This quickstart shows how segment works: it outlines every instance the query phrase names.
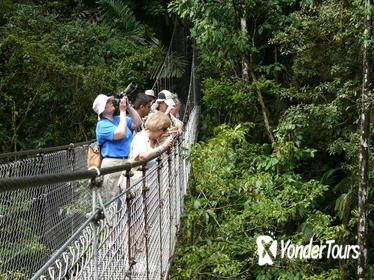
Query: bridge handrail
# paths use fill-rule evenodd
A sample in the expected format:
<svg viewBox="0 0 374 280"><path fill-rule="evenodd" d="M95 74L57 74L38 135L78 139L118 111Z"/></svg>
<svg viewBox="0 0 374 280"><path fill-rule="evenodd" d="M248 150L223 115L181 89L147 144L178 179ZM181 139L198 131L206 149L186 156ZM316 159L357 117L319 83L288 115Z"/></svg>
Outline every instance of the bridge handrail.
<svg viewBox="0 0 374 280"><path fill-rule="evenodd" d="M32 176L28 176L5 178L0 178L0 192L7 192L43 186L43 185L61 183L83 179L89 179L95 177L97 174L96 170L90 169L92 170L82 170L49 174ZM145 159L130 163L124 163L126 164L111 167L99 168L100 174L105 175L112 173L126 170L143 165L155 158L159 157L160 154L166 152L169 148L163 148L159 153L151 157Z"/></svg>
<svg viewBox="0 0 374 280"><path fill-rule="evenodd" d="M71 244L74 241L81 235L83 231L91 222L96 221L98 216L103 209L101 208L97 208L94 212L90 214L89 218L77 229L74 233L53 255L34 275L30 280L35 280L40 278L47 269L49 267L56 261ZM136 163L126 164L118 166L98 169L100 175L104 175L115 172L120 171L129 170L134 167L145 166L147 162L153 159L161 157L160 155L168 150L168 148L164 148L161 152L153 156L143 160L137 161ZM71 178L71 180L83 179L87 179L89 178L94 179L99 173L95 170L88 170L85 172L70 172L72 173L70 177L68 172L64 174L67 178ZM132 191L135 186L133 185L116 196L109 201L105 203L105 207L109 205L114 201ZM43 176L37 176L41 179L46 180L49 178L53 178L55 177ZM55 174L59 177L64 177L60 174ZM63 178L59 182L66 182ZM86 177L86 174L90 175L90 177ZM79 178L75 178L76 174ZM1 180L0 182L0 189L1 187ZM43 185L42 181L39 182ZM51 183L57 183L56 181Z"/></svg>
<svg viewBox="0 0 374 280"><path fill-rule="evenodd" d="M99 258L107 261L107 255L101 255L103 251L107 254L109 250L108 244L112 235L102 219L99 223L94 222L102 209L94 207L87 218L87 195L95 193L95 188L87 189L88 180L83 182L79 180L96 178L97 172L86 168L87 145L96 140L54 147L0 154L0 158L35 154L35 156L0 165L0 179L0 198L4 203L6 212L0 212L0 223L10 223L20 220L27 222L10 228L2 234L8 234L4 240L10 240L10 244L21 244L22 246L15 247L11 245L12 254L0 263L0 268L5 267L3 271L18 272L20 263L25 269L24 273L32 273L41 266L34 278L40 275L40 280L50 279L44 275L49 274L52 279L62 279L54 272L66 273L69 267L69 279L74 279L77 267L93 265L94 259L92 252L93 243L86 244L93 240L95 227L99 232L98 241ZM169 258L174 249L181 213L183 209L183 197L186 193L190 168L184 147L188 147L196 140L197 122L199 108L194 106L195 100L191 95L195 89L191 80L195 78L193 65L192 65L186 109L183 118L187 131L193 131L190 136L187 132L168 157L157 165L157 169L151 169L143 179L134 184L142 185L139 196L129 206L138 206L143 195L144 208L142 213L144 220L142 225L151 227L143 229L147 243L149 233L151 241L158 243L149 249L151 253L142 253L147 259L147 278L158 274L158 279L167 272L170 266ZM130 234L130 223L140 218L127 205L133 187L126 182L126 190L105 204L110 210L110 219L118 217L118 201L122 202L121 215L126 217L117 230ZM131 265L130 253L119 252L116 248L111 248L124 259L119 260L125 270L137 273L143 264ZM147 160L131 163L118 166L99 169L101 175L127 170L144 164ZM99 274L108 272L104 279L112 279L113 272L103 261L99 268ZM126 248L133 250L132 246L137 246L137 240L130 246L130 235L126 240L129 244ZM65 206L74 206L75 202L79 203L79 212ZM150 271L156 261L162 264L154 271ZM161 223L166 221L165 228L169 231L161 233ZM194 116L194 122L187 122L189 115ZM159 70L158 79L164 66L166 58ZM116 240L117 245L123 245L123 240ZM38 258L31 258L28 254L37 254ZM153 188L147 190L147 184L152 184ZM141 231L135 223L134 230ZM93 275L93 271L83 272ZM24 207L15 206L15 202ZM157 226L151 226L157 220ZM148 223L146 214L150 215ZM22 236L24 229L28 231ZM27 189L27 191L13 191ZM27 212L30 210L39 212ZM46 188L41 187L44 183Z"/></svg>
<svg viewBox="0 0 374 280"><path fill-rule="evenodd" d="M64 145L51 147L33 149L21 151L13 152L1 153L0 155L0 159L3 158L7 158L21 156L35 154L40 154L58 151L75 148L76 147L90 144L95 141L97 140L93 139L92 140Z"/></svg>
<svg viewBox="0 0 374 280"><path fill-rule="evenodd" d="M94 179L98 174L103 175L119 171L129 171L132 167L145 166L147 162L153 159L158 158L158 163L157 168L153 168L148 172L152 174L156 172L159 177L161 172L160 167L164 164L169 164L169 169L173 157L175 157L178 153L181 159L185 160L185 156L182 156L183 149L182 144L184 142L190 144L195 141L187 138L183 139L179 136L177 144L173 149L178 152L170 154L165 158L161 160L160 154L168 151L167 148L162 150L159 154L137 162L135 163L128 163L120 166L107 168L103 168L99 169L100 173L95 170L89 170L85 172L71 172L70 175L73 174L81 179L89 178ZM46 279L46 273L48 273L49 269L55 265L63 255L72 245L77 239L84 234L84 230L88 228L86 227L93 226L95 231L100 230L96 224L98 223L99 219L100 212L102 212L103 208L97 207L93 207L94 210L90 213L89 217L73 234L51 257L33 276L30 280ZM142 187L141 192L143 193L144 199L143 203L145 203L145 194L148 190L145 183L146 169L144 169L143 173L143 177L138 181L131 185L128 180L127 184L127 188L120 193L109 201L105 203L104 207L109 207L118 201L124 201L129 199L129 195L133 194L133 190L137 188L140 184ZM164 238L166 237L161 238L160 241L168 242L170 248L174 248L175 244L170 234L170 241L165 241ZM132 222L134 218L131 215L131 213L128 213L130 208L126 207L125 213ZM97 271L96 273L91 271L90 274L93 279L99 279ZM196 107L192 111L192 115L197 116L200 108ZM182 199L186 192L186 189L185 190L180 189L180 195L179 199ZM151 256L146 253L147 263L147 275L151 273L148 269L148 259ZM179 201L179 207L177 212L182 211L183 203L182 201ZM13 178L9 181L17 182L26 178ZM187 173L182 175L187 176L187 177L183 183L188 185L188 170L186 169ZM157 200L160 205L159 207L162 208L163 200L158 197ZM151 223L148 219L144 217L145 221L144 222L146 226L148 226L147 221ZM168 271L170 263L164 264L166 267L166 271ZM172 191L171 190L171 184L169 180L168 192ZM191 132L196 129L196 117L193 122L195 122L194 127ZM38 178L54 178L47 176L38 176ZM64 181L67 178L62 178L61 174L59 174L60 179ZM92 250L96 251L96 258L98 257L97 252L98 248ZM169 192L169 199L168 203L172 203L170 200L171 197ZM131 265L127 266L130 271L132 270ZM179 214L175 214L175 218L180 217ZM89 258L94 260L95 256L91 256ZM196 139L196 134L191 136ZM177 220L172 221L177 224L178 220ZM177 203L174 206L177 206L178 203L174 201L173 203ZM92 188L92 191L95 192L95 188ZM171 227L172 220L169 221ZM163 277L161 272L162 279L167 279ZM144 210L144 213L147 213L147 210ZM158 184L162 184L160 180ZM171 215L170 208L169 208L170 216ZM160 236L163 233L159 232ZM130 264L132 259L129 259ZM66 279L64 278L56 278L59 279ZM184 185L184 189L187 186ZM161 196L160 192L158 196ZM94 237L98 239L98 236ZM95 263L94 266L98 266ZM146 202L147 204L151 202ZM175 231L178 229L176 227ZM94 247L96 245L91 245ZM161 257L160 261L162 262ZM176 191L173 187L174 191ZM161 215L161 211L159 214ZM103 219L107 219L106 217ZM129 244L131 243L129 240ZM96 262L92 260L94 263ZM96 275L95 277L92 275ZM180 176L183 174L178 175ZM130 245L127 246L131 247Z"/></svg>

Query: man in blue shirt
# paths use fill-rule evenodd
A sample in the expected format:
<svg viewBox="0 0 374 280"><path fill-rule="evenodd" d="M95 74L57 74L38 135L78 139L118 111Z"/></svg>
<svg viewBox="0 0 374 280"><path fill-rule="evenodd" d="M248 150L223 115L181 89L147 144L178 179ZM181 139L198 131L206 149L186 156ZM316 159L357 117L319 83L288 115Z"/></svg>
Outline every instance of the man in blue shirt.
<svg viewBox="0 0 374 280"><path fill-rule="evenodd" d="M103 157L101 167L108 167L122 165L127 162L130 151L130 146L133 138L132 131L138 127L141 123L141 119L139 115L129 103L127 97L122 98L119 104L119 108L120 114L117 116L113 116L115 109L113 102L113 97L109 97L100 93L96 98L93 104L93 109L98 115L98 120L96 128L96 135L98 143L101 147L101 153ZM117 195L120 189L119 180L122 172L116 172L104 176L103 189L100 191L105 202ZM126 117L126 109L129 113L130 117Z"/></svg>

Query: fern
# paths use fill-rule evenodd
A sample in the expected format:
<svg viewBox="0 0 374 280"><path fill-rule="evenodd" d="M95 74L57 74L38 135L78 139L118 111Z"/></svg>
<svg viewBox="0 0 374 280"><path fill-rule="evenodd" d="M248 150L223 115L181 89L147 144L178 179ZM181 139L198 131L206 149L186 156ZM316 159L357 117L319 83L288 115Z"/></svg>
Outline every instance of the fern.
<svg viewBox="0 0 374 280"><path fill-rule="evenodd" d="M117 25L121 30L129 41L131 41L135 44L145 44L145 28L135 17L132 11L123 1L119 0L99 0L98 3L101 7L101 20L106 24L110 26L113 25Z"/></svg>
<svg viewBox="0 0 374 280"><path fill-rule="evenodd" d="M174 52L173 52L168 55L167 56L164 63L161 67L155 69L152 73L152 77L153 79L160 78L180 78L184 74L186 66L187 66L187 62L183 57L179 56Z"/></svg>
<svg viewBox="0 0 374 280"><path fill-rule="evenodd" d="M335 211L337 211L337 215L342 221L344 217L348 217L351 210L352 205L354 205L354 202L356 198L355 194L356 192L355 184L353 176L349 176L345 178L335 186L335 189L345 190L345 192L340 195L337 199L335 203Z"/></svg>
<svg viewBox="0 0 374 280"><path fill-rule="evenodd" d="M341 170L343 169L339 167L337 168L330 169L323 173L322 178L321 176L320 182L325 185L333 185L333 184L336 180L337 176L336 172Z"/></svg>

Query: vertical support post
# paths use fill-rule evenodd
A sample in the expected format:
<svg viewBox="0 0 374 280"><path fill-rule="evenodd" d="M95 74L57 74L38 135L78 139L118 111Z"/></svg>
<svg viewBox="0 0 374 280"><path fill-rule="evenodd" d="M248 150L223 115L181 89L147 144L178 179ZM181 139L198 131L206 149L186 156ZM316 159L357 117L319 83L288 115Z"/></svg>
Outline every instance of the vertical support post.
<svg viewBox="0 0 374 280"><path fill-rule="evenodd" d="M131 228L132 210L131 208L132 204L132 200L133 200L135 196L133 193L129 192L126 196L127 215L128 235L128 256L129 268L128 275L127 275L130 280L132 279L132 271L133 267L136 263L134 257L132 253L132 248L131 250L132 244ZM127 169L125 174L126 180L126 189L129 189L130 185L130 177L134 175L132 174L131 169Z"/></svg>
<svg viewBox="0 0 374 280"><path fill-rule="evenodd" d="M167 151L168 161L168 173L169 171L168 178L168 196L169 204L168 202L169 208L169 259L171 255L172 257L172 234L171 236L172 230L173 216L171 206L172 201L171 198L172 177L171 170L172 170L171 161L172 160L171 157L172 155L171 148Z"/></svg>
<svg viewBox="0 0 374 280"><path fill-rule="evenodd" d="M180 206L179 213L181 214L183 210L183 186L184 176L182 168L183 159L181 149L181 143L183 143L183 142L180 136L180 145L178 145L178 163L179 181L179 208Z"/></svg>
<svg viewBox="0 0 374 280"><path fill-rule="evenodd" d="M92 222L93 233L92 236L93 264L92 262L93 268L91 268L93 272L93 279L95 280L99 280L98 269L98 239L97 228L98 230L97 220L96 220ZM96 210L97 203L98 189L98 184L100 184L98 177L96 177L91 179L91 181L90 185L92 189L92 212L93 214Z"/></svg>
<svg viewBox="0 0 374 280"><path fill-rule="evenodd" d="M72 142L69 146L69 148L67 150L67 158L68 164L70 167L70 171L74 171L75 167L75 160L76 156L75 155L74 145Z"/></svg>
<svg viewBox="0 0 374 280"><path fill-rule="evenodd" d="M94 273L94 280L99 280L98 269L98 253L97 238L98 238L97 234L97 230L98 226L97 226L96 222L93 222L93 255L94 263L93 261L94 269L93 267ZM93 189L92 200L92 209L93 213L96 209L97 197L97 187L94 187Z"/></svg>
<svg viewBox="0 0 374 280"><path fill-rule="evenodd" d="M174 178L175 186L174 184L175 189L174 196L175 204L175 208L174 210L176 214L176 221L175 225L176 229L176 235L177 235L179 230L180 214L180 192L179 190L180 186L180 182L177 180L179 175L178 175L180 171L179 168L179 155L178 157L179 151L179 138L178 136L176 143L176 147L175 145L173 156L174 154L174 168L175 172L174 174Z"/></svg>
<svg viewBox="0 0 374 280"><path fill-rule="evenodd" d="M163 262L162 258L163 254L162 245L163 247L162 240L162 213L163 203L162 196L161 177L161 167L162 169L161 157L158 157L157 160L158 167L157 168L157 180L158 184L159 202L159 228L160 248L160 279L163 279Z"/></svg>
<svg viewBox="0 0 374 280"><path fill-rule="evenodd" d="M97 211L97 205L101 200L100 196L98 192L98 188L102 186L103 181L103 177L100 177L100 170L95 167L91 167L91 169L96 169L98 175L94 177L90 180L90 187L92 190L92 213L96 213L96 216L92 222L93 233L92 236L92 241L93 269L92 267L93 275L93 280L99 280L98 263L98 238L99 240L98 230L99 226L98 225L99 221L105 217L104 213L105 209L102 208L101 211Z"/></svg>
<svg viewBox="0 0 374 280"><path fill-rule="evenodd" d="M37 170L38 170L37 174L40 175L45 173L45 166L44 157L44 153L38 153L37 156L37 168L38 166Z"/></svg>
<svg viewBox="0 0 374 280"><path fill-rule="evenodd" d="M192 89L192 94L193 98L192 103L195 104L197 99L196 92L196 88L195 71L195 67L196 53L196 49L193 45L192 63L192 67L191 65L192 70L191 71Z"/></svg>
<svg viewBox="0 0 374 280"><path fill-rule="evenodd" d="M144 217L145 231L144 236L145 240L146 260L146 270L147 280L151 279L150 278L149 273L149 249L148 245L149 239L148 240L149 234L149 230L150 232L148 221L148 215L147 194L148 190L149 192L149 187L147 186L146 179L146 172L147 168L146 164L142 166L142 191L143 203Z"/></svg>
<svg viewBox="0 0 374 280"><path fill-rule="evenodd" d="M70 171L72 171L72 173L75 169L75 160L76 158L75 154L74 145L75 144L71 143L67 151L67 158L68 164L70 167ZM74 200L74 190L73 185L74 187L75 182L71 182L69 183L68 183L70 187L70 195L71 195L70 199L70 203L73 204ZM74 232L74 216L72 216L70 220L71 220L70 227L71 225L71 236Z"/></svg>
<svg viewBox="0 0 374 280"><path fill-rule="evenodd" d="M178 162L177 157L179 141L179 137L178 137L175 144L173 152L173 157L174 167L173 165L174 173L174 183L173 188L174 186L174 203L175 201L173 212L175 212L175 233L177 236L179 224L179 215L178 210L179 212L178 206L179 208L177 193L178 184L177 179L179 170L178 169Z"/></svg>

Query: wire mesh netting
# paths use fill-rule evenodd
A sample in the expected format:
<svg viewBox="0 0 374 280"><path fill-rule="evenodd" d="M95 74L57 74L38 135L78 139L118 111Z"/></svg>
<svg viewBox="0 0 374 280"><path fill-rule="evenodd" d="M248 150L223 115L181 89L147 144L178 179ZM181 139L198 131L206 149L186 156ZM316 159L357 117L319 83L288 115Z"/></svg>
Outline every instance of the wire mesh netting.
<svg viewBox="0 0 374 280"><path fill-rule="evenodd" d="M84 194L89 197L91 195L87 188L87 182L71 182L47 185L42 188L38 188L0 193L0 279L27 279L50 258L51 254L60 247L77 229L87 218L82 213L86 213L91 204L81 205L81 214L73 208L73 203ZM86 156L87 146L83 146L47 154L39 154L33 157L22 159L6 164L0 164L0 177L5 178L18 177L34 175L49 174L81 169L86 169Z"/></svg>
<svg viewBox="0 0 374 280"><path fill-rule="evenodd" d="M187 191L189 171L189 164L187 160L188 149L196 140L199 107L192 107L195 102L194 69L192 64L191 69L188 96L179 96L184 104L181 114L189 117L182 139L162 161L152 169L145 172L145 176L136 182L114 200L106 204L105 218L100 219L97 191L89 188L88 179L46 185L14 191L0 190L0 280L47 279L159 279L167 277L170 266L170 260L176 245L176 238L183 209L183 198ZM86 170L87 151L88 143L79 143L59 150L46 150L37 154L21 153L27 157L0 165L0 178L10 178ZM158 72L155 84L152 88L157 92L167 88L174 92L178 81L170 76L169 60L173 53L174 28L173 34L165 60ZM184 83L186 79L180 79L179 83Z"/></svg>
<svg viewBox="0 0 374 280"><path fill-rule="evenodd" d="M96 220L92 216L98 207L96 191L88 188L88 180L83 180L48 185L11 192L0 192L0 279L141 279L159 279L167 276L170 266L170 260L176 244L176 235L188 182L188 173L187 149L196 139L198 107L192 113L186 127L183 140L152 169L145 172L146 176L136 182L105 207L105 218ZM86 169L87 145L70 150L41 155L0 166L1 177L6 177L55 173L82 169Z"/></svg>

